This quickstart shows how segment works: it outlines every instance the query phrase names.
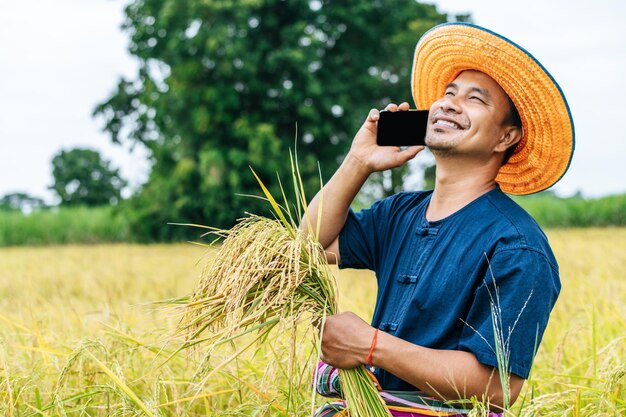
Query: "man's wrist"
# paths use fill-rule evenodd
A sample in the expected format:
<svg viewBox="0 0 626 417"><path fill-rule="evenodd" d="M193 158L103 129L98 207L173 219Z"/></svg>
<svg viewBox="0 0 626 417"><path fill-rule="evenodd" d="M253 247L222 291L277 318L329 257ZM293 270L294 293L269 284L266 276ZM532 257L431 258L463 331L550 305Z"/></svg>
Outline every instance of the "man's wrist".
<svg viewBox="0 0 626 417"><path fill-rule="evenodd" d="M365 359L365 364L372 368L374 367L373 362L373 357L374 353L377 343L379 331L380 330L376 328L373 335L368 354Z"/></svg>
<svg viewBox="0 0 626 417"><path fill-rule="evenodd" d="M359 157L350 152L346 156L344 160L341 165L341 169L342 169L349 173L353 176L364 181L366 180L373 171L369 165Z"/></svg>

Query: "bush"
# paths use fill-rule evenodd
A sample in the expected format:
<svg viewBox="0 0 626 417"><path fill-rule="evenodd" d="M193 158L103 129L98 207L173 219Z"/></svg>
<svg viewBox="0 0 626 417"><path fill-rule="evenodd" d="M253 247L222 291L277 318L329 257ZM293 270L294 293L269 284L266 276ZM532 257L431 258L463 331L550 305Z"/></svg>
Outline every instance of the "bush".
<svg viewBox="0 0 626 417"><path fill-rule="evenodd" d="M89 208L83 207L58 208L36 211L29 214L24 214L19 211L0 211L0 246L62 244L72 243L85 244L128 241L133 241L126 217L115 211L111 206Z"/></svg>
<svg viewBox="0 0 626 417"><path fill-rule="evenodd" d="M524 197L515 197L515 199L525 210L529 212L542 227L593 227L626 226L626 194L610 196L594 199L585 199L579 196L567 198L560 198L549 192L545 192L536 195Z"/></svg>
<svg viewBox="0 0 626 417"><path fill-rule="evenodd" d="M139 236L140 230L131 231L130 222L134 215L133 207L125 205L115 208L108 206L90 208L82 207L61 207L35 211L29 214L24 214L18 210L0 210L0 246L67 244L89 244L115 242L127 242L146 241L145 236ZM513 198L533 216L542 227L549 228L626 226L626 194L593 199L585 199L579 196L567 198L560 198L549 192L545 192L536 195ZM162 229L176 227L163 223ZM211 225L210 218L201 223Z"/></svg>

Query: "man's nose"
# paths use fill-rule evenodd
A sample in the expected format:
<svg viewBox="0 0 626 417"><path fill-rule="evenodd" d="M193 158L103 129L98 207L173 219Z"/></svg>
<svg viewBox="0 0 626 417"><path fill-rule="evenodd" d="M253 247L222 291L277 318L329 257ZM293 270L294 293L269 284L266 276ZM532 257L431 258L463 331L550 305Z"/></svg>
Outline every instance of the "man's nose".
<svg viewBox="0 0 626 417"><path fill-rule="evenodd" d="M459 100L457 96L449 95L445 95L440 101L440 108L445 112L461 113L461 108L458 101Z"/></svg>

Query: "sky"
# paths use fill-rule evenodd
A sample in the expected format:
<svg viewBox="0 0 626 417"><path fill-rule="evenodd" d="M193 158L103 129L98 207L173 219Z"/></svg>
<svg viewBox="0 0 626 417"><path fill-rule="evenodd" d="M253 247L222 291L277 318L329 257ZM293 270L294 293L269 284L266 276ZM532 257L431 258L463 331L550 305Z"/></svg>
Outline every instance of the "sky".
<svg viewBox="0 0 626 417"><path fill-rule="evenodd" d="M102 120L96 120L91 115L95 106L110 96L121 76L134 78L139 65L127 52L128 36L120 30L126 0L0 0L0 196L13 192L25 192L53 203L53 195L47 188L52 185L51 158L61 150L82 147L98 150L135 188L145 181L149 168L145 152L139 147L134 149L112 144L108 135L102 132ZM568 173L553 188L559 195L568 196L578 192L589 198L626 192L626 129L620 126L624 111L621 107L626 58L626 2L619 0L599 0L579 6L568 0L529 0L513 2L481 0L441 0L430 2L437 4L440 11L450 13L471 13L475 23L490 29L514 41L532 53L556 79L564 92L573 115L576 133L576 150Z"/></svg>

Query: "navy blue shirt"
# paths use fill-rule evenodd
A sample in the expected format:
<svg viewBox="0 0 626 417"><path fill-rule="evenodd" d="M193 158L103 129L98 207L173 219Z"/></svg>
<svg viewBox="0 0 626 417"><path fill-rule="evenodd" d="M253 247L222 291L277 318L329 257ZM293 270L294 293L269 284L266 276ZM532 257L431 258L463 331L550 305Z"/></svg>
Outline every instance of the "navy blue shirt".
<svg viewBox="0 0 626 417"><path fill-rule="evenodd" d="M434 349L461 350L473 353L479 362L497 368L491 305L498 309L502 332L509 351L509 371L526 379L529 374L533 358L560 290L558 267L546 237L534 220L497 187L446 218L433 222L426 221L425 213L433 191L400 193L375 203L372 207L356 213L351 211L339 238L340 267L375 270L378 284L376 306L372 322L373 326L412 343ZM415 390L412 386L382 369L376 369L376 375L385 390Z"/></svg>

